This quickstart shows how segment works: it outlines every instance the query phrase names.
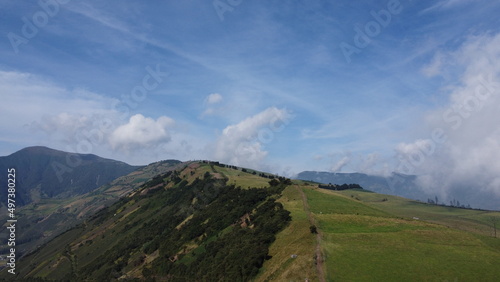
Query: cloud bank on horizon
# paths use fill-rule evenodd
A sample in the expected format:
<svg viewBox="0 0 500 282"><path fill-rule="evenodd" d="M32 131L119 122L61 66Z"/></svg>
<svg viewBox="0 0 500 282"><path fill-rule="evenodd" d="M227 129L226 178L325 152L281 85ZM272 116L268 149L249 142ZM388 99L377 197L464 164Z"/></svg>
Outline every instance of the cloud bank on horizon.
<svg viewBox="0 0 500 282"><path fill-rule="evenodd" d="M449 84L445 85L446 90L449 94L449 101L440 108L434 110L425 115L425 125L430 133L427 138L408 143L399 144L397 148L401 162L400 170L409 174L418 174L421 186L430 191L439 191L443 197L449 191L459 187L472 189L477 192L490 192L500 197L500 124L500 113L498 109L500 102L500 34L485 34L471 37L456 50L447 54L436 55L430 66L433 70L429 73L429 66L422 70L430 76L444 76ZM454 74L450 73L451 65L460 68L461 72ZM438 61L440 66L435 66Z"/></svg>
<svg viewBox="0 0 500 282"><path fill-rule="evenodd" d="M496 109L500 98L500 3L450 0L434 1L405 1L401 0L341 2L309 1L258 4L248 1L193 1L150 3L143 2L42 0L36 3L4 2L0 46L0 131L0 155L7 155L26 146L39 145L80 153L91 153L136 164L144 164L163 159L211 159L288 175L305 170L341 172L357 171L372 174L388 174L394 171L419 175L419 183L430 193L445 197L468 186L500 198L500 141L499 115Z"/></svg>

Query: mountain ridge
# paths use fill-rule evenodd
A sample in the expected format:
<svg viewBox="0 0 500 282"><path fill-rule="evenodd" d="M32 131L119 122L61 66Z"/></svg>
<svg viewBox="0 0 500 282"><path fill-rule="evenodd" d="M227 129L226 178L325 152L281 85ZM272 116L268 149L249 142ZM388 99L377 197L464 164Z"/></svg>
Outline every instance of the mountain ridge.
<svg viewBox="0 0 500 282"><path fill-rule="evenodd" d="M16 204L20 206L28 204L40 198L64 198L87 193L115 179L120 176L127 174L143 166L132 166L120 161L104 158L91 154L80 154L61 151L42 146L33 146L22 149L7 156L0 157L0 171L7 171L8 168L16 168ZM0 193L0 205L5 205L6 189L2 189ZM6 187L6 182L1 184Z"/></svg>
<svg viewBox="0 0 500 282"><path fill-rule="evenodd" d="M62 234L18 262L18 279L34 278L79 281L89 279L104 281L113 279L174 281L178 280L259 281L319 281L368 279L382 281L398 279L407 280L442 280L452 276L467 280L480 279L492 282L500 273L494 262L500 259L500 242L494 235L490 219L500 220L500 213L437 206L393 196L364 191L360 189L337 191L321 189L307 181L287 179L215 162L182 162L173 170L158 174L107 208L103 209L84 222ZM10 277L3 270L0 277Z"/></svg>
<svg viewBox="0 0 500 282"><path fill-rule="evenodd" d="M157 174L168 170L181 162L176 160L159 161L146 166L131 166L123 162L107 159L91 154L75 154L39 146L25 148L5 157L0 157L0 170L7 171L7 167L16 169L16 208L15 212L18 226L16 237L19 256L33 251L39 246L83 220L95 212L111 204ZM2 195L0 205L0 220L6 222L8 213L6 206L5 194L7 183L2 183ZM61 183L57 178L56 173L50 165L55 164L71 168L72 172L67 170ZM67 158L77 158L81 161L78 166L71 166L67 162ZM53 195L47 194L46 186L56 186ZM0 245L0 254L5 254L9 246ZM4 240L8 234L1 232L0 239ZM74 188L68 191L67 187ZM74 189L80 187L83 189Z"/></svg>

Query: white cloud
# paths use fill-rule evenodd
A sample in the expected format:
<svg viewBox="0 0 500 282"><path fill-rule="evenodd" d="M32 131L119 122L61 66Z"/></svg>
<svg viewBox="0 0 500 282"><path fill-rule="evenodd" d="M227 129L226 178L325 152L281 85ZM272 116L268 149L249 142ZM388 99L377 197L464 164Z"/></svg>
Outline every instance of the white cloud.
<svg viewBox="0 0 500 282"><path fill-rule="evenodd" d="M449 104L442 108L429 113L426 117L427 126L430 138L417 140L408 144L400 144L396 149L399 155L407 164L413 172L421 175L419 180L425 190L443 196L463 193L468 189L474 189L476 195L483 195L484 200L490 200L488 195L495 195L500 199L500 146L500 112L498 108L500 101L500 34L470 37L457 51L451 53L447 64L441 65L443 69L452 67L462 71L447 87L449 94ZM435 136L436 131L442 133Z"/></svg>
<svg viewBox="0 0 500 282"><path fill-rule="evenodd" d="M34 132L42 131L54 141L59 141L68 145L77 143L81 140L88 139L95 143L102 143L104 140L105 134L108 134L111 126L113 126L113 122L109 119L109 115L105 115L96 113L88 115L77 113L63 112L51 115L45 114L37 121L32 122L29 127Z"/></svg>
<svg viewBox="0 0 500 282"><path fill-rule="evenodd" d="M206 104L210 104L208 105L220 103L223 99L222 95L217 93L213 93L209 95L208 95L206 99L205 100Z"/></svg>
<svg viewBox="0 0 500 282"><path fill-rule="evenodd" d="M24 122L27 120L32 121L37 119L44 115L50 115L62 111L85 114L99 112L104 113L110 106L114 99L105 97L82 89L69 90L59 86L47 80L42 77L27 73L3 71L0 70L0 86L2 98L2 102L0 105L0 110L3 114L19 118Z"/></svg>
<svg viewBox="0 0 500 282"><path fill-rule="evenodd" d="M351 162L351 158L347 156L344 156L343 158L338 161L332 166L331 171L334 172L340 172L342 169L344 167Z"/></svg>
<svg viewBox="0 0 500 282"><path fill-rule="evenodd" d="M457 7L461 6L468 3L473 2L472 0L443 0L438 2L432 6L427 8L419 13L423 14L435 11L446 10Z"/></svg>
<svg viewBox="0 0 500 282"><path fill-rule="evenodd" d="M377 153L369 153L371 154L361 156L360 158L359 171L360 172L372 175L383 175L386 171L385 172L385 167L380 167L381 164L383 164L382 160L379 154Z"/></svg>
<svg viewBox="0 0 500 282"><path fill-rule="evenodd" d="M168 128L174 125L174 121L170 117L163 116L155 120L151 118L147 118L140 114L133 115L127 124L121 125L112 132L109 140L111 145L115 149L121 149L125 151L129 151L134 149L146 147L153 147L170 141L171 137Z"/></svg>
<svg viewBox="0 0 500 282"><path fill-rule="evenodd" d="M8 154L23 147L37 145L42 145L61 150L85 154L96 154L101 156L125 161L134 164L145 164L162 159L178 157L194 158L198 152L190 153L191 144L200 144L196 140L204 138L190 136L191 134L176 135L174 141L171 131L174 121L167 117L161 117L155 120L139 115L129 117L113 107L120 101L82 89L67 89L41 76L27 73L0 70L0 94L2 98L0 105L0 112L4 118L0 119L0 130L4 133L0 137L0 141L7 147L12 147L4 154Z"/></svg>
<svg viewBox="0 0 500 282"><path fill-rule="evenodd" d="M55 141L62 141L65 145L78 138L77 131L88 130L100 125L105 121L117 119L117 114L109 109L115 100L83 89L70 90L60 86L40 76L27 73L0 70L0 93L2 97L2 103L0 103L0 112L5 118L0 119L0 128L5 136L15 136L23 141L15 142L26 146L35 145L51 145ZM3 137L2 141L11 142ZM39 135L40 131L47 135Z"/></svg>
<svg viewBox="0 0 500 282"><path fill-rule="evenodd" d="M388 160L381 157L380 153L376 152L369 153L367 152L352 152L348 150L344 150L343 152L339 152L322 155L317 155L313 158L316 163L320 163L323 159L329 159L328 167L330 172L338 173L339 172L354 172L363 173L371 175L387 175L388 173L384 162Z"/></svg>
<svg viewBox="0 0 500 282"><path fill-rule="evenodd" d="M207 96L204 101L204 104L206 108L203 112L200 117L201 118L205 116L215 115L218 112L220 112L220 108L217 108L216 105L221 103L223 99L223 95L216 93L212 93Z"/></svg>
<svg viewBox="0 0 500 282"><path fill-rule="evenodd" d="M271 107L253 116L249 117L237 124L228 126L224 129L215 146L214 153L214 158L220 161L234 165L258 168L269 153L263 149L263 144L272 142L273 134L283 129L283 127L292 116L284 109L280 109Z"/></svg>
<svg viewBox="0 0 500 282"><path fill-rule="evenodd" d="M402 143L398 144L395 150L399 154L414 158L417 158L421 153L422 152L426 152L430 151L433 145L432 140L428 139L419 139L411 143Z"/></svg>

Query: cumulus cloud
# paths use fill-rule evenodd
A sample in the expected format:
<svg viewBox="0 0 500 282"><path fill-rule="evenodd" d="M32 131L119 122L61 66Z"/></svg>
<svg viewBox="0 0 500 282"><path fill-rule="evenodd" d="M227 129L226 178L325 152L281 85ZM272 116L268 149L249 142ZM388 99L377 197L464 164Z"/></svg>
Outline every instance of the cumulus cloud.
<svg viewBox="0 0 500 282"><path fill-rule="evenodd" d="M51 138L52 141L59 142L66 145L65 150L72 151L78 151L78 153L93 153L89 147L84 150L75 148L82 147L75 144L91 143L95 146L103 145L107 144L107 139L119 120L117 114L109 113L98 113L86 114L70 112L62 112L51 115L47 114L43 115L40 119L31 123L28 127L33 133L42 132Z"/></svg>
<svg viewBox="0 0 500 282"><path fill-rule="evenodd" d="M217 93L213 93L209 95L208 95L206 99L205 100L206 104L210 104L208 105L220 103L223 99L222 95Z"/></svg>
<svg viewBox="0 0 500 282"><path fill-rule="evenodd" d="M21 72L0 70L0 90L2 97L2 103L0 103L0 111L6 118L0 120L0 128L3 133L0 141L9 143L16 147L21 146L44 145L70 151L78 151L75 145L82 140L91 138L102 142L103 138L94 136L89 137L84 135L93 135L92 130L109 128L110 121L117 119L118 114L109 109L115 100L83 89L67 89L42 76ZM91 153L86 149L84 153Z"/></svg>
<svg viewBox="0 0 500 282"><path fill-rule="evenodd" d="M227 126L222 132L215 145L214 158L225 163L230 163L234 165L258 168L269 152L264 150L263 145L272 142L273 137L277 132L281 131L291 118L291 115L284 109L280 109L271 107L253 116L249 117L237 124Z"/></svg>
<svg viewBox="0 0 500 282"><path fill-rule="evenodd" d="M396 149L401 162L399 167L405 167L407 172L415 173L420 175L419 180L422 187L428 192L450 197L465 195L472 197L482 195L482 200L487 201L495 197L497 202L500 198L500 130L499 122L500 116L498 109L500 102L500 34L475 36L470 38L458 50L451 52L445 60L437 59L443 62L442 69L454 67L463 71L447 86L449 98L448 104L443 107L428 114L425 119L429 134L428 138L420 139L410 143L402 143ZM500 208L497 203L493 208ZM470 191L474 191L473 195L469 195Z"/></svg>
<svg viewBox="0 0 500 282"><path fill-rule="evenodd" d="M5 155L22 146L44 145L56 149L84 154L96 154L104 157L116 159L128 162L132 164L145 164L162 159L172 158L187 159L192 159L205 155L191 147L201 148L206 145L201 136L189 131L190 124L183 124L182 130L173 126L174 122L171 118L165 117L154 119L140 115L128 116L128 112L122 112L123 108L115 105L125 105L124 101L79 88L69 89L62 86L43 76L22 72L0 70L0 92L2 99L0 106L0 111L6 118L0 120L0 129L3 133L0 137L0 141L7 145L0 147L0 152Z"/></svg>
<svg viewBox="0 0 500 282"><path fill-rule="evenodd" d="M398 144L395 150L398 154L406 156L412 160L416 162L423 161L422 153L424 152L428 154L432 154L434 150L433 140L429 139L418 139L412 143L402 143Z"/></svg>
<svg viewBox="0 0 500 282"><path fill-rule="evenodd" d="M136 114L130 118L129 122L116 128L110 135L109 142L114 149L121 149L127 151L138 148L145 147L151 147L171 141L171 137L168 130L174 123L173 119L165 116L160 117L156 120L144 116L140 114Z"/></svg>

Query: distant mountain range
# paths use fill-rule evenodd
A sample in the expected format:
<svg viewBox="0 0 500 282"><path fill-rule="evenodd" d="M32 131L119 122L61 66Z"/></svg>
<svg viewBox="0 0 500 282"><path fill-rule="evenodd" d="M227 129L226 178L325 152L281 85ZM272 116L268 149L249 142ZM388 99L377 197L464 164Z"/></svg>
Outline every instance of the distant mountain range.
<svg viewBox="0 0 500 282"><path fill-rule="evenodd" d="M88 211L84 220L29 253L19 257L12 274L14 266L5 263L4 270L0 269L0 280L39 281L330 281L368 280L373 281L412 281L445 280L451 277L459 277L465 281L497 281L500 273L496 263L500 260L500 246L496 237L496 228L500 223L500 212L495 212L439 206L359 189L337 191L319 188L316 182L292 180L244 168L208 161L195 161L189 162L165 161L149 165L71 201L50 202L40 211L58 208L57 216L72 214L76 216ZM386 184L379 177L372 186L368 183L369 176L361 174L340 174L336 181L347 183L360 182L369 188L402 183ZM40 229L58 224L53 215L32 224ZM122 196L104 208L98 208L101 199L112 194ZM328 182L328 174L312 173L311 177ZM393 175L390 181L402 182L411 176ZM12 251L5 248L0 256L7 257ZM28 215L34 204L23 207Z"/></svg>
<svg viewBox="0 0 500 282"><path fill-rule="evenodd" d="M416 184L416 176L393 173L392 175L387 177L374 175L370 175L362 173L338 173L311 171L305 171L298 174L296 178L301 180L312 181L325 184L359 184L365 189L379 193L395 195L415 199L421 198L422 193Z"/></svg>
<svg viewBox="0 0 500 282"><path fill-rule="evenodd" d="M25 205L43 198L66 198L84 194L112 181L120 176L125 175L141 167L138 166L132 166L122 162L103 158L90 154L78 154L65 152L51 149L46 147L37 146L23 149L8 156L0 157L0 172L5 173L0 178L2 182L1 186L6 188L6 174L8 168L15 168L16 172L16 201L17 205ZM0 193L0 203L4 206L7 189L2 189Z"/></svg>
<svg viewBox="0 0 500 282"><path fill-rule="evenodd" d="M16 245L19 256L31 252L51 239L84 220L97 211L112 204L125 195L136 189L156 175L173 169L182 162L175 160L161 161L145 166L132 166L122 162L102 158L95 155L84 155L59 151L44 147L28 147L6 157L0 157L0 170L7 174L7 168L16 168L16 208L15 213L18 224ZM2 181L2 198L0 202L0 222L6 222L8 216L5 199L7 188L5 177L1 177ZM0 246L0 257L10 248L5 244ZM8 235L5 231L0 236L0 241L6 242Z"/></svg>
<svg viewBox="0 0 500 282"><path fill-rule="evenodd" d="M380 193L399 196L425 202L429 199L433 200L439 198L440 191L433 191L426 190L418 184L418 176L393 173L388 177L359 173L342 173L309 171L305 171L298 174L296 178L301 180L312 181L324 184L349 184L353 183L361 185L365 189ZM470 206L483 209L496 210L500 210L499 200L499 196L480 188L479 182L471 184L463 183L456 186L449 191L446 199L439 199L439 204L465 206Z"/></svg>
<svg viewBox="0 0 500 282"><path fill-rule="evenodd" d="M65 231L92 218L94 214L141 189L146 193L154 186L144 190L144 184L152 179L158 182L162 179L157 177L175 170L180 171L191 163L175 160L159 161L146 166L132 166L123 162L102 158L96 155L68 153L44 147L28 147L8 156L0 157L0 171L4 171L4 176L0 176L0 222L7 222L6 196L7 188L6 177L8 168L16 168L16 216L18 220L17 243L17 253L20 257L34 251ZM358 184L370 191L426 201L427 197L434 199L434 195L428 195L417 185L417 176L399 174L395 173L388 177L369 175L361 173L338 173L305 171L298 174L297 179L327 184ZM223 177L229 183L239 183L244 187L265 187L272 175L214 162L202 162L203 170L184 170L182 178L191 179L190 182L197 178L203 179L205 172L213 173L216 178ZM485 199L484 194L477 193L472 189L464 189L459 200L466 199L463 204L472 204L476 207L498 209L498 203L493 196ZM2 258L10 248L5 244L0 247L0 270L2 267ZM0 241L6 241L8 234L3 231L0 235ZM174 182L181 181L177 176ZM218 169L225 173L218 174Z"/></svg>

